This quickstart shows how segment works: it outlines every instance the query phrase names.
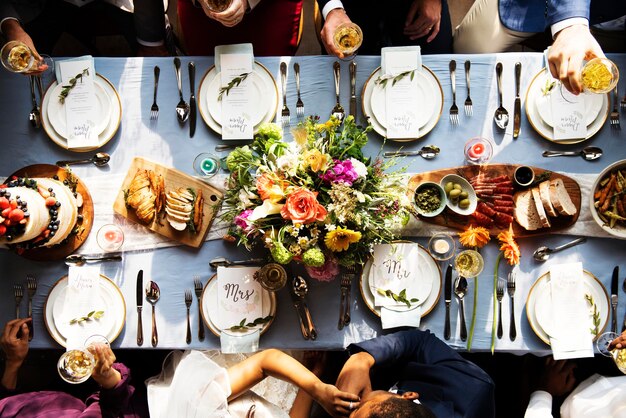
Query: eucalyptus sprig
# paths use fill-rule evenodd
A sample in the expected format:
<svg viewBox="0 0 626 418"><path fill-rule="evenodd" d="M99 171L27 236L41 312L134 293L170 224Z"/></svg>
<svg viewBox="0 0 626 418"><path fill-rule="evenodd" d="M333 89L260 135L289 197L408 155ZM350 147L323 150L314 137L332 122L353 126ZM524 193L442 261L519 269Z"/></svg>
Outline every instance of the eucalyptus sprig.
<svg viewBox="0 0 626 418"><path fill-rule="evenodd" d="M233 326L228 329L231 331L246 331L256 326L265 324L273 319L273 315L269 315L265 317L261 317L257 318L251 322L247 323L246 324L247 318L242 319L238 325Z"/></svg>
<svg viewBox="0 0 626 418"><path fill-rule="evenodd" d="M415 303L420 300L416 298L407 299L406 293L406 289L401 290L399 294L397 294L392 291L388 289L387 290L379 288L378 287L377 291L380 295L388 297L393 299L394 301L406 304L408 308L411 308L411 303Z"/></svg>
<svg viewBox="0 0 626 418"><path fill-rule="evenodd" d="M380 76L376 79L375 83L380 85L385 88L389 80L392 80L392 86L393 86L407 76L410 75L410 80L413 81L415 74L415 70L409 70L411 71L406 71L399 74L395 76L391 75L386 75Z"/></svg>
<svg viewBox="0 0 626 418"><path fill-rule="evenodd" d="M64 85L59 95L59 99L60 103L64 104L65 100L78 81L82 81L83 76L89 75L89 69L87 68L82 71L82 72L78 74L74 77L69 80L69 85Z"/></svg>
<svg viewBox="0 0 626 418"><path fill-rule="evenodd" d="M222 87L220 87L218 97L218 101L221 101L225 92L227 96L228 95L230 90L235 87L239 86L251 73L249 72L247 73L243 73L238 76L233 78L226 86Z"/></svg>
<svg viewBox="0 0 626 418"><path fill-rule="evenodd" d="M72 319L69 323L71 325L87 321L95 320L99 319L103 317L105 313L104 311L91 311L85 316L80 317Z"/></svg>
<svg viewBox="0 0 626 418"><path fill-rule="evenodd" d="M601 323L600 314L598 308L594 300L593 296L589 294L585 294L585 298L589 304L592 308L593 328L590 328L590 332L595 336L599 335L600 331L600 321Z"/></svg>
<svg viewBox="0 0 626 418"><path fill-rule="evenodd" d="M551 90L555 87L556 83L557 82L549 79L547 79L545 84L543 88L541 90L543 94L543 96L546 96L550 94Z"/></svg>

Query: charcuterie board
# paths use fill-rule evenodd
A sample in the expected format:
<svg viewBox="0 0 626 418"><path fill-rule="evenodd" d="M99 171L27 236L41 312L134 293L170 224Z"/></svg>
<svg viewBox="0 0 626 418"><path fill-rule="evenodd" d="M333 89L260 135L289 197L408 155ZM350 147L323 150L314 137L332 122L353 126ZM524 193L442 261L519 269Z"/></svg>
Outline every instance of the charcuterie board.
<svg viewBox="0 0 626 418"><path fill-rule="evenodd" d="M412 201L416 189L419 184L426 181L439 183L443 177L449 174L457 174L470 181L475 188L479 199L478 210L485 207L484 204L488 204L493 208L494 202L499 203L498 197L501 191L505 200L513 202L513 196L520 192L530 191L532 187L520 187L514 184L513 180L514 172L520 165L508 164L492 164L488 165L480 165L464 166L421 173L413 175L409 181L408 188L408 193ZM581 201L581 188L575 180L562 174L537 167L531 167L535 174L535 182L532 186L537 186L542 180L561 181L571 200L571 204L576 209L574 215L566 215L558 214L554 217L549 217L550 226L531 230L522 227L512 214L508 216L503 216L496 221L484 225L493 236L509 228L509 220L512 225L514 233L518 237L540 235L567 228L576 222L580 213ZM423 221L449 227L455 229L462 230L471 224L480 225L475 216L460 216L448 208L441 214L434 217L419 217ZM497 179L505 186L499 187L488 184L490 179ZM493 194L487 195L480 193L481 189Z"/></svg>
<svg viewBox="0 0 626 418"><path fill-rule="evenodd" d="M167 167L140 157L136 157L131 164L113 206L115 212L128 219L145 226L149 229L164 236L192 247L200 247L219 208L223 194L218 189L199 179L193 177L173 168ZM134 177L138 170L152 170L155 175L163 177L166 192L178 188L193 189L196 193L201 190L204 200L201 226L195 233L188 230L178 231L169 224L164 215L165 209L158 213L150 223L141 222L133 209L126 205L125 196Z"/></svg>

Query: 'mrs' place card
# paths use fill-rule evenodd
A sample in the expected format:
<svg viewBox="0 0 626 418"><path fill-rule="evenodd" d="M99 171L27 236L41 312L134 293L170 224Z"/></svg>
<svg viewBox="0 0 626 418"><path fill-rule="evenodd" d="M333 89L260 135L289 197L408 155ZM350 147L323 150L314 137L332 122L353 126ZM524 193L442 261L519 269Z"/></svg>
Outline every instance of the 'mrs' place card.
<svg viewBox="0 0 626 418"><path fill-rule="evenodd" d="M254 279L253 275L259 269L256 267L218 267L217 273L218 287L218 298L219 310L218 327L221 329L229 329L230 327L238 325L245 319L245 323L253 322L254 320L262 317L262 286Z"/></svg>

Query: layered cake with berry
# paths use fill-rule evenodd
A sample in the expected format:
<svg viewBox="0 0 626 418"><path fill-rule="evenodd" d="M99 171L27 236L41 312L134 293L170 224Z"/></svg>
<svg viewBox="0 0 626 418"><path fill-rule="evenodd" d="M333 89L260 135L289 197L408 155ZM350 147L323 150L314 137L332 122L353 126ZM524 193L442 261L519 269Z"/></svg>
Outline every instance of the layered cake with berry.
<svg viewBox="0 0 626 418"><path fill-rule="evenodd" d="M0 186L0 244L9 245L24 249L39 247L49 247L62 243L72 233L79 218L78 210L82 203L81 195L72 190L71 185L67 180L63 181L53 178L12 178L8 183Z"/></svg>

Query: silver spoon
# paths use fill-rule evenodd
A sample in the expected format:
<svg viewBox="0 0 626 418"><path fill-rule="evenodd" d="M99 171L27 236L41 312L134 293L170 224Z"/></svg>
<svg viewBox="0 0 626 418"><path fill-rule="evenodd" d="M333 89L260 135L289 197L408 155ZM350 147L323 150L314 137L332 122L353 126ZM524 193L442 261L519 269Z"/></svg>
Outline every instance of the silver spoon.
<svg viewBox="0 0 626 418"><path fill-rule="evenodd" d="M549 259L550 254L561 251L563 250L585 242L587 238L582 237L574 240L570 242L554 248L554 250L546 246L541 246L534 252L533 257L536 261L542 262Z"/></svg>
<svg viewBox="0 0 626 418"><path fill-rule="evenodd" d="M262 263L266 260L262 258L257 258L245 260L237 260L233 261L229 260L224 257L216 257L209 262L210 267L214 269L218 269L216 268L222 266L228 267L236 265L254 265Z"/></svg>
<svg viewBox="0 0 626 418"><path fill-rule="evenodd" d="M81 266L87 263L92 263L104 261L122 261L122 255L97 256L97 257L86 256L78 254L68 255L65 259L65 264L69 266Z"/></svg>
<svg viewBox="0 0 626 418"><path fill-rule="evenodd" d="M597 147L586 147L582 150L578 151L552 151L546 150L541 154L545 157L566 156L580 156L584 159L588 161L596 160L602 156L603 152L601 148Z"/></svg>
<svg viewBox="0 0 626 418"><path fill-rule="evenodd" d="M502 65L499 61L496 65L496 72L498 93L499 105L495 112L494 117L494 121L497 127L503 130L507 127L509 119L509 115L507 111L503 106L502 97L502 85L501 81L502 69Z"/></svg>
<svg viewBox="0 0 626 418"><path fill-rule="evenodd" d="M158 343L158 336L155 315L155 305L158 301L160 297L160 290L156 282L152 281L149 281L146 290L146 299L152 306L152 335L151 342L153 347L156 347Z"/></svg>
<svg viewBox="0 0 626 418"><path fill-rule="evenodd" d="M306 303L305 298L308 292L308 285L305 279L300 276L296 276L293 280L293 286L294 292L302 301L302 309L304 313L306 319L309 336L311 340L315 340L317 337L317 331L314 324L308 307Z"/></svg>
<svg viewBox="0 0 626 418"><path fill-rule="evenodd" d="M190 108L189 104L185 102L183 98L182 89L181 66L180 60L177 56L174 60L179 96L180 100L176 107L176 111L178 119L180 123L185 123L189 116L190 112Z"/></svg>
<svg viewBox="0 0 626 418"><path fill-rule="evenodd" d="M88 159L72 160L61 160L56 162L56 165L62 167L67 165L71 165L92 163L98 167L106 166L110 160L110 154L102 152L98 152L92 157Z"/></svg>
<svg viewBox="0 0 626 418"><path fill-rule="evenodd" d="M432 159L436 157L440 152L440 148L436 146L432 145L422 147L419 151L388 151L383 154L385 158L393 157L410 156L421 156L426 159Z"/></svg>
<svg viewBox="0 0 626 418"><path fill-rule="evenodd" d="M468 284L466 278L459 276L455 282L455 286L454 290L455 294L459 300L459 307L461 328L460 332L460 336L462 341L466 341L467 337L467 333L465 317L464 310L464 297L467 291Z"/></svg>

